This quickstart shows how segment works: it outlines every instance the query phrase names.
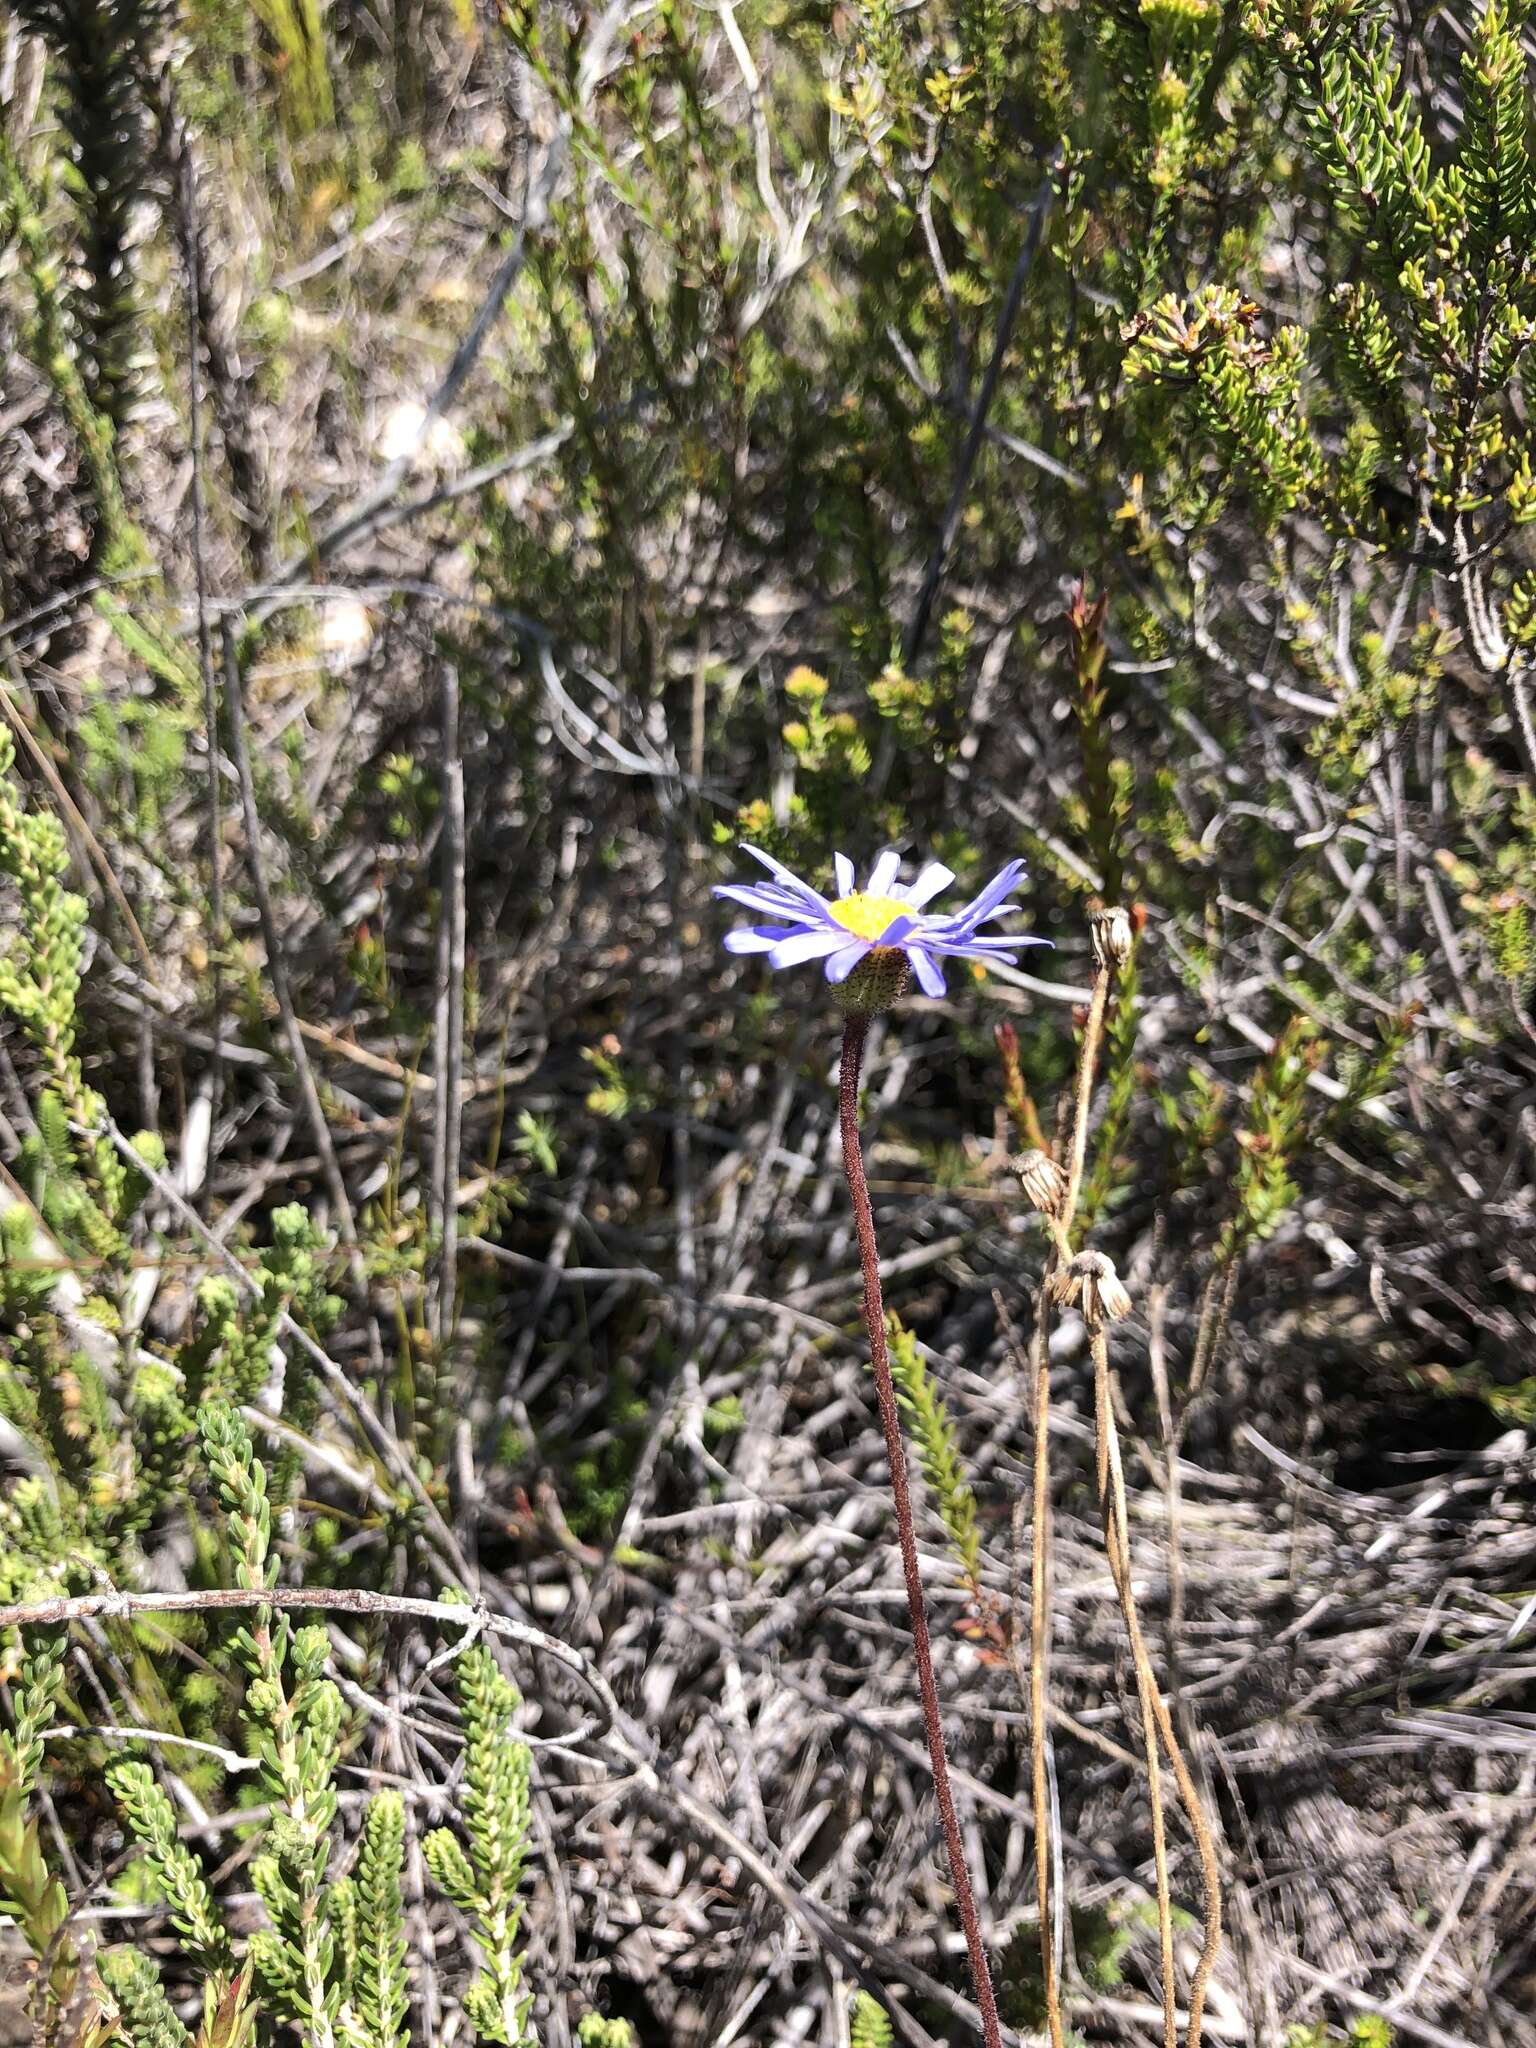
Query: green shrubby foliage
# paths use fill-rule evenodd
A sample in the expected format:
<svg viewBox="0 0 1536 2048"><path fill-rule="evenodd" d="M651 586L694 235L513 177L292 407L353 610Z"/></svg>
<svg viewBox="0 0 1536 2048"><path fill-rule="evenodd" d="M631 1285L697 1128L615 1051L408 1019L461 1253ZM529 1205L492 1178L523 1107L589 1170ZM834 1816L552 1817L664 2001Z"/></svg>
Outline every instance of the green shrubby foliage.
<svg viewBox="0 0 1536 2048"><path fill-rule="evenodd" d="M895 2038L892 2022L880 2005L866 1992L859 1990L853 1994L850 2010L850 2048L891 2048Z"/></svg>
<svg viewBox="0 0 1536 2048"><path fill-rule="evenodd" d="M14 886L16 927L0 967L0 1004L35 1047L47 1076L36 1110L39 1134L31 1155L44 1220L90 1252L105 1258L122 1249L120 1224L141 1188L106 1136L97 1133L101 1101L86 1084L75 1044L76 1014L88 912L85 899L63 885L70 861L62 828L55 816L29 808L14 777L14 745L8 732L0 728L0 871ZM146 1134L139 1142L155 1164L156 1140Z"/></svg>
<svg viewBox="0 0 1536 2048"><path fill-rule="evenodd" d="M340 1872L336 1778L345 1727L340 1693L327 1674L331 1653L323 1626L294 1626L280 1606L261 1601L235 1629L230 1646L244 1676L241 1721L265 1805L248 1868L266 1923L242 1942L232 1933L204 1868L182 1840L178 1814L151 1763L126 1755L107 1763L105 1780L152 1896L161 1901L178 1938L177 1975L194 1972L204 1989L199 2048L238 2048L253 2032L263 2041L285 2027L340 2048L407 2048L409 1985L402 1878L406 1839L406 1810L397 1792L382 1790L367 1803L349 1869ZM462 1795L468 1852L450 1830L435 1830L423 1843L427 1867L471 1923L483 1967L464 1993L464 2012L480 2039L531 2048L519 1931L528 1810L529 1750L510 1733L519 1698L483 1646L463 1652L456 1671L466 1742ZM66 1928L69 1904L29 1805L44 1755L40 1737L62 1712L63 1635L31 1634L12 1688L13 1725L0 1735L0 1902L49 1968L49 1994L59 2007L78 1994L85 1964ZM274 1587L278 1573L267 1479L237 1410L211 1401L198 1412L203 1458L224 1518L231 1584L259 1593ZM103 2030L115 2019L133 2048L165 2048L191 2040L153 1960L140 1950L118 1947L102 1954L97 1995Z"/></svg>
<svg viewBox="0 0 1536 2048"><path fill-rule="evenodd" d="M519 1928L523 1909L518 1895L526 1849L530 1752L510 1731L521 1700L483 1645L465 1650L458 1663L458 1694L465 1727L466 1751L461 1811L468 1848L448 1829L433 1831L423 1845L428 1868L445 1894L469 1919L485 1966L464 1994L464 2010L481 2039L516 2048L534 2048L526 2025L533 1997L523 1989Z"/></svg>
<svg viewBox="0 0 1536 2048"><path fill-rule="evenodd" d="M979 1618L990 1614L990 1603L982 1584L980 1535L975 1495L967 1478L953 1420L912 1335L893 1312L887 1318L891 1370L906 1421L937 1512L943 1525L962 1580Z"/></svg>
<svg viewBox="0 0 1536 2048"><path fill-rule="evenodd" d="M1361 2015L1342 2032L1322 2022L1292 2028L1287 2031L1285 2048L1341 2048L1390 2048L1398 2037L1389 2022L1380 2015Z"/></svg>
<svg viewBox="0 0 1536 2048"><path fill-rule="evenodd" d="M831 850L921 839L967 883L1004 843L1030 857L1035 924L1061 944L1030 967L1078 983L1084 911L1123 900L1145 911L1110 1000L1076 1238L1161 1237L1207 1368L1239 1286L1349 1170L1402 1197L1383 1232L1429 1271L1453 1235L1489 1292L1523 1290L1514 1128L1536 989L1536 803L1528 676L1536 651L1536 458L1527 389L1536 300L1527 10L1497 0L1416 16L1369 0L977 0L733 9L680 0L634 11L611 48L586 10L531 1L343 16L302 0L195 0L183 22L139 0L25 0L16 13L48 53L42 120L0 134L5 337L43 397L91 588L36 591L24 544L6 545L0 779L0 1030L23 1110L0 1201L0 1417L15 1442L0 1495L0 1600L153 1584L165 1556L193 1589L424 1584L423 1525L454 1500L453 1433L507 1357L497 1289L460 1265L461 1302L434 1299L445 1221L411 1182L443 891L444 780L415 681L448 659L462 672L472 834L494 841L465 967L466 1073L495 1073L479 978L523 946L555 1041L532 1108L505 1087L459 1236L508 1240L534 1182L590 1151L648 1231L669 1180L655 1133L712 1121L749 1066L794 1081L784 989L729 978L692 921L718 849L744 836L825 882ZM157 1733L196 1797L227 1809L248 1776L266 1815L243 1842L260 1929L233 1925L154 1743L58 1736L101 1706L71 1697L62 1634L5 1639L12 1727L0 1740L0 1894L59 2014L95 1984L103 2042L404 2048L416 2026L403 1884L418 1819L390 1790L337 1806L354 1735L324 1631L263 1598L246 1614L103 1622L121 1721ZM109 872L176 976L195 1070L217 1006L265 1061L259 1088L292 1087L251 945L246 857L224 859L224 927L203 901L206 863L239 839L200 815L230 734L207 731L183 503L161 458L190 445L183 172L201 162L204 560L226 599L266 540L293 549L286 582L389 576L392 556L321 548L348 439L415 367L395 331L451 356L485 279L457 269L463 219L510 233L508 151L448 102L438 68L517 117L516 163L559 170L458 412L471 479L417 476L421 572L377 592L378 676L323 669L315 609L243 622L242 675L306 673L255 768L267 860L307 942L292 964L301 1016L394 1035L388 1118L319 1070L332 1124L391 1155L357 1204L357 1255L274 1154L272 1189L224 1239L242 1284L156 1188L168 1156L115 1010L117 914L85 893ZM530 1768L511 1685L482 1645L455 1665L465 1744L459 1815L421 1841L421 1861L475 1946L455 2020L507 2048L534 2038L521 1916ZM619 1529L676 1353L623 1308L524 1413L515 1402L484 1432L514 1491L552 1474L579 1545ZM172 1941L86 1953L38 1801L62 1750L106 1790ZM892 1321L892 1369L972 1624L990 1627L978 1503L955 1419L909 1330ZM999 1032L1003 1103L1021 1148L1053 1152L1071 1013L1027 1006ZM925 1084L923 1159L948 1192L980 1178L953 1138L987 1121L969 985L954 977L960 1053ZM323 1432L320 1368L297 1332L337 1350L398 1461L362 1426L348 1445L365 1497L305 1499L305 1452ZM1516 1343L1449 1352L1436 1336L1413 1355L1419 1384L1475 1395L1501 1424L1536 1414ZM550 708L543 654L597 705L593 739L645 736L658 772L595 783ZM664 815L673 901L587 971L593 893L628 891ZM229 424L244 417L305 460L253 517ZM1438 1235L1450 1170L1424 1130L1444 1102L1467 1106L1454 1164L1497 1188ZM662 945L692 1072L680 1083L629 1022L656 994ZM608 870L546 953L541 928L592 825ZM1131 1930L1074 1927L1083 1973L1107 1989ZM862 1993L849 2006L853 2048L881 2048L890 2022ZM184 1279L142 1320L134 1280L150 1263ZM703 1414L706 1451L752 1411L736 1394ZM418 305L413 252L442 243L452 256ZM391 334L363 361L353 312L383 309ZM29 606L59 598L58 646L30 641ZM313 759L378 717L321 790ZM622 2048L628 2024L588 2016L581 2048ZM396 208L403 233L374 264L370 226ZM221 304L223 243L252 284ZM237 1073L224 1107L260 1115Z"/></svg>
<svg viewBox="0 0 1536 2048"><path fill-rule="evenodd" d="M37 1054L39 1085L32 1106L36 1125L20 1156L28 1201L0 1210L0 1306L9 1330L6 1369L0 1376L0 1415L22 1432L48 1470L47 1486L23 1482L0 1507L9 1534L0 1579L10 1597L89 1586L94 1569L130 1569L137 1542L182 1492L194 1462L194 1418L207 1400L253 1401L269 1382L285 1317L317 1336L330 1330L343 1304L325 1285L326 1246L302 1207L282 1205L270 1215L272 1244L255 1258L252 1301L220 1273L197 1283L183 1339L160 1350L139 1339L125 1374L117 1346L136 1217L150 1186L134 1159L156 1172L166 1163L159 1136L140 1132L121 1153L106 1129L107 1104L86 1079L78 1045L78 1004L88 913L86 899L64 886L70 860L61 826L22 799L8 733L0 727L0 871L13 885L14 934L0 967L0 1010L18 1025ZM313 1422L315 1402L306 1353L292 1346L284 1366L285 1413L300 1430Z"/></svg>
<svg viewBox="0 0 1536 2048"><path fill-rule="evenodd" d="M86 286L75 295L74 320L82 340L91 401L120 430L132 392L136 310L131 277L131 219L147 165L149 116L146 100L161 14L153 0L22 0L16 11L27 28L42 38L53 58L59 113L69 140L69 187Z"/></svg>
<svg viewBox="0 0 1536 2048"><path fill-rule="evenodd" d="M53 1869L32 1802L45 1756L42 1737L53 1720L61 1692L64 1640L61 1634L42 1634L23 1654L13 1684L13 1727L0 1733L0 1911L13 1918L33 1956L47 1968L46 1997L51 2007L61 2006L73 1993L80 1971L79 1949L66 1931L70 1908L65 1888Z"/></svg>
<svg viewBox="0 0 1536 2048"><path fill-rule="evenodd" d="M579 2022L577 2031L580 2048L636 2048L633 2032L626 2020L608 2019L588 2014Z"/></svg>
<svg viewBox="0 0 1536 2048"><path fill-rule="evenodd" d="M1124 1963L1135 1939L1156 1927L1155 1907L1141 1899L1127 1908L1095 1906L1072 1909L1071 1940L1078 1965L1088 1986L1101 1995L1113 1994L1124 1982ZM1024 2029L1043 2027L1047 2010L1041 1974L1038 1929L1027 1923L1020 1927L1006 1948L1000 1967L1000 2001L1010 2022ZM1074 2033L1071 2037L1075 2047L1083 2037Z"/></svg>
<svg viewBox="0 0 1536 2048"><path fill-rule="evenodd" d="M1168 293L1136 321L1126 374L1177 402L1254 496L1254 509L1266 529L1304 509L1340 538L1378 546L1400 545L1408 521L1451 573L1483 581L1472 564L1472 518L1500 507L1517 527L1529 516L1531 447L1511 403L1521 361L1536 331L1536 285L1525 232L1536 190L1528 140L1524 62L1507 8L1491 5L1477 16L1462 64L1464 119L1455 157L1437 163L1398 60L1386 16L1366 4L1320 9L1287 0L1256 0L1244 17L1259 77L1271 65L1300 97L1308 141L1327 184L1341 238L1360 251L1366 275L1338 282L1319 339L1337 375L1330 385L1314 377L1309 334L1300 324L1273 324L1232 284L1212 284L1193 297ZM1497 669L1505 641L1496 603L1464 621ZM1223 507L1225 487L1211 493L1192 475L1180 514L1207 526Z"/></svg>
<svg viewBox="0 0 1536 2048"><path fill-rule="evenodd" d="M219 1273L197 1283L182 1341L158 1353L140 1336L126 1376L118 1343L135 1213L150 1186L130 1156L163 1167L160 1141L143 1133L122 1157L106 1131L106 1104L86 1080L77 1040L87 903L64 885L70 860L61 828L21 796L8 736L0 727L0 871L11 884L0 1006L25 1034L37 1056L36 1133L23 1157L29 1197L0 1216L0 1301L8 1331L0 1410L42 1462L45 1475L13 1485L0 1509L6 1533L0 1591L8 1601L133 1576L138 1544L205 1464L225 1523L217 1580L256 1591L276 1583L273 1512L288 1499L299 1465L285 1452L272 1484L239 1413L282 1370L285 1419L303 1430L318 1406L308 1355L300 1344L282 1350L285 1325L323 1336L344 1306L327 1287L327 1244L300 1205L278 1206L246 1292ZM383 1792L366 1809L352 1874L332 1878L337 1818L335 1779L345 1721L323 1627L294 1627L281 1609L259 1603L227 1646L244 1677L243 1729L271 1813L249 1871L269 1924L247 1942L245 1967L200 1863L181 1840L179 1816L149 1763L121 1755L107 1763L103 1778L180 1942L180 1971L194 1970L207 1991L198 2048L238 2048L252 2030L283 2021L314 2041L405 2048L408 1996L401 1875L406 1817L398 1796ZM507 1739L508 1689L482 1651L465 1677L473 1860L455 1896L473 1901L487 1969L472 1994L482 2037L519 2046L530 2000L518 1992L517 1899L527 1798L527 1750ZM56 2010L80 1998L87 1962L67 1931L68 1902L30 1805L44 1761L43 1735L61 1715L64 1636L30 1633L14 1652L11 1731L0 1735L0 1901L47 1967L46 1992ZM118 1948L100 1960L98 2034L119 2026L132 2048L172 2048L191 2039L149 1956ZM159 1699L168 1734L197 1723L195 1681ZM137 1679L147 1693L153 1675L140 1658Z"/></svg>
<svg viewBox="0 0 1536 2048"><path fill-rule="evenodd" d="M190 2048L191 2037L170 2002L151 1959L140 1951L124 1948L111 1951L103 1958L101 1969L102 1980L114 2000L121 2029L134 2048Z"/></svg>
<svg viewBox="0 0 1536 2048"><path fill-rule="evenodd" d="M364 2048L403 2048L407 2040L408 1996L401 1876L405 1843L405 1810L399 1795L385 1792L371 1802L365 1820L353 1893L343 1893L344 1879L332 1886L332 1913L339 1927L345 1928L342 1973L346 1994L338 2017L340 2038Z"/></svg>

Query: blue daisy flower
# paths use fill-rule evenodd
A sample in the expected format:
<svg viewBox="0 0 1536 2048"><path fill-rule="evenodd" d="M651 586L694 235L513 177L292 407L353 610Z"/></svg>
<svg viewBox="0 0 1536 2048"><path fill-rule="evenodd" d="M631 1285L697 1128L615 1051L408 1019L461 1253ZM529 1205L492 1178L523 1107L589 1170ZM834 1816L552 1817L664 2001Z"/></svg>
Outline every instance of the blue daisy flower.
<svg viewBox="0 0 1536 2048"><path fill-rule="evenodd" d="M768 922L728 932L724 944L733 953L766 953L774 970L823 959L828 983L840 986L868 955L902 953L927 996L942 996L946 985L940 961L946 957L1015 964L1018 948L1051 943L1039 938L980 934L980 926L1017 907L1006 901L1022 883L1026 865L1020 859L1008 863L969 903L947 915L930 914L925 907L954 880L953 870L938 861L927 864L910 884L899 883L900 856L889 849L878 857L863 890L857 888L853 863L841 853L834 856L837 895L828 900L759 848L742 847L770 872L769 882L717 886L713 893L761 914Z"/></svg>

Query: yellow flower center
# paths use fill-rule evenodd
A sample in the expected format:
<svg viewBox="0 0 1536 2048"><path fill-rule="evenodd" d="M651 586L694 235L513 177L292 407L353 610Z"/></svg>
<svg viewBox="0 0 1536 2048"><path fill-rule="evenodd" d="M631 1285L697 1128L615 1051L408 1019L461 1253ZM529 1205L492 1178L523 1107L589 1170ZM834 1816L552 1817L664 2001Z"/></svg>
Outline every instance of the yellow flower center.
<svg viewBox="0 0 1536 2048"><path fill-rule="evenodd" d="M877 942L896 919L910 914L909 905L888 896L857 892L829 904L830 915L840 925L858 938Z"/></svg>

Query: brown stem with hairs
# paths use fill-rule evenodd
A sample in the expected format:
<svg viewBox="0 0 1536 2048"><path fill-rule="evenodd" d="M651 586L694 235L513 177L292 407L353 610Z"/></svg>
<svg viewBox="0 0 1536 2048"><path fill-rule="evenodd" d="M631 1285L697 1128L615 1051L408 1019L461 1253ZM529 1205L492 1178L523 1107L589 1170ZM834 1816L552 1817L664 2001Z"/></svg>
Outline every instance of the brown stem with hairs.
<svg viewBox="0 0 1536 2048"><path fill-rule="evenodd" d="M921 1579L897 1397L890 1365L874 1223L862 1157L858 1113L859 1084L869 1019L866 1015L850 1014L845 1022L840 1073L839 1109L844 1168L853 1208L863 1277L864 1312L891 1481L927 1743L957 1908L962 1924L986 2048L1003 2048L999 2017L952 1792Z"/></svg>

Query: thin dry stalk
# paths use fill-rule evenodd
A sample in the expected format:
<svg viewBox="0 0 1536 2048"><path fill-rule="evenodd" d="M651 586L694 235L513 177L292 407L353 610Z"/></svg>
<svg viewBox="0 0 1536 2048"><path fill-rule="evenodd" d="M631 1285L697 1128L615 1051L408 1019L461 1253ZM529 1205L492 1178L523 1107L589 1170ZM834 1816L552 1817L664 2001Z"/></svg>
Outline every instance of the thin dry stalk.
<svg viewBox="0 0 1536 2048"><path fill-rule="evenodd" d="M1220 1872L1214 1841L1197 1787L1183 1755L1145 1643L1134 1595L1123 1466L1111 1399L1107 1343L1102 1318L1088 1318L1094 1368L1098 1487L1104 1522L1106 1549L1132 1654L1150 1758L1148 1767L1152 1796L1160 1932L1163 1936L1165 2032L1169 2048L1174 2048L1171 1914L1155 1760L1156 1737L1160 1737L1195 1841L1202 1872L1205 1924L1203 1947L1190 1983L1187 2048L1200 2048L1207 1989L1221 1940Z"/></svg>
<svg viewBox="0 0 1536 2048"><path fill-rule="evenodd" d="M1169 1688L1187 1740L1191 1740L1189 1716L1182 1702L1182 1674L1185 1597L1182 1545L1182 1489L1179 1460L1190 1416L1224 1340L1236 1289L1237 1261L1235 1257L1211 1270L1204 1285L1188 1387L1176 1407L1168 1371L1165 1339L1166 1287L1153 1288L1149 1298L1149 1364L1165 1452L1165 1490L1169 1585L1167 1644Z"/></svg>
<svg viewBox="0 0 1536 2048"><path fill-rule="evenodd" d="M227 941L223 892L217 684L212 649L206 552L206 506L203 471L202 386L199 340L203 322L202 279L195 222L196 194L190 149L182 158L183 255L187 298L187 354L192 523L199 659L207 756L205 788L209 871L212 1060L211 1065L211 1130L216 1134L222 1097L224 1060L222 1041L224 952ZM212 1187L214 1159L211 1140L207 1187Z"/></svg>
<svg viewBox="0 0 1536 2048"><path fill-rule="evenodd" d="M1106 963L1097 969L1085 1021L1077 1075L1074 1086L1072 1130L1067 1172L1067 1190L1060 1217L1062 1233L1069 1236L1078 1203L1085 1166L1088 1126L1099 1050L1113 969Z"/></svg>
<svg viewBox="0 0 1536 2048"><path fill-rule="evenodd" d="M1105 1319L1128 1312L1130 1303L1105 1260L1095 1259L1099 1272L1078 1274L1091 1255L1073 1259L1072 1232L1083 1176L1095 1072L1110 984L1130 942L1123 911L1108 911L1095 913L1094 943L1097 971L1085 1025L1073 1095L1065 1186L1059 1204L1041 1199L1051 1241L1037 1307L1033 1343L1035 1444L1030 1696L1032 1776L1036 1816L1036 1875L1040 1909L1042 1976L1052 2048L1062 2041L1056 1925L1062 1905L1052 1898L1047 1824L1049 1779L1047 1743L1050 1572L1048 1321L1051 1302L1081 1293L1092 1348L1097 1439L1097 1478L1106 1550L1132 1653L1150 1798L1160 1945L1164 2048L1177 2048L1174 1942L1159 1745L1166 1754L1197 1845L1205 1890L1206 1934L1189 1995L1188 2048L1199 2048L1207 1988L1220 1940L1219 1872L1211 1833L1159 1687L1135 1607L1122 1462L1114 1418ZM1199 1362L1207 1371L1225 1326L1231 1299L1230 1273L1224 1286L1213 1274L1203 1307Z"/></svg>
<svg viewBox="0 0 1536 2048"><path fill-rule="evenodd" d="M1050 1577L1049 1361L1046 1335L1048 1328L1045 1298L1042 1290L1031 1347L1034 1440L1030 1628L1029 1713L1032 1799L1035 1818L1035 1858L1043 1991L1052 2048L1064 2048L1057 1963L1060 1947L1058 1918L1053 1913L1049 1784L1048 1672ZM1053 1249L1047 1264L1047 1276L1054 1270L1056 1255Z"/></svg>
<svg viewBox="0 0 1536 2048"><path fill-rule="evenodd" d="M437 1088L434 1101L433 1191L440 1237L435 1315L438 1352L445 1355L454 1335L457 1296L458 1202L462 1140L462 1093L464 986L466 962L465 915L466 844L463 765L459 736L459 681L451 663L444 670L441 712L444 787L438 989L439 993L435 1023Z"/></svg>
<svg viewBox="0 0 1536 2048"><path fill-rule="evenodd" d="M1150 1803L1160 1950L1161 1984L1165 2048L1178 2048L1172 1913L1155 1705L1157 1685L1137 1623L1127 1545L1122 1548L1123 1481L1110 1396L1107 1344L1102 1319L1094 1317L1089 1324L1094 1373L1097 1490L1103 1520L1106 1549L1131 1644L1142 1731Z"/></svg>
<svg viewBox="0 0 1536 2048"><path fill-rule="evenodd" d="M1051 2048L1064 2048L1059 1961L1063 1944L1062 1906L1052 1884L1048 1666L1051 1619L1049 1426L1050 1396L1048 1345L1050 1286L1070 1256L1070 1229L1082 1182L1095 1073L1112 972L1106 963L1097 970L1086 1018L1074 1090L1066 1189L1059 1210L1045 1213L1052 1240L1037 1300L1030 1355L1033 1390L1033 1536L1031 1587L1029 1712L1032 1796L1035 1815L1035 1857L1043 1991Z"/></svg>
<svg viewBox="0 0 1536 2048"><path fill-rule="evenodd" d="M347 1246L356 1246L357 1235L354 1215L298 1020L261 851L261 829L247 739L237 634L232 618L222 620L226 709L232 755L240 787L246 839L246 851L274 995L316 1148L319 1153L336 1212L338 1231Z"/></svg>
<svg viewBox="0 0 1536 2048"><path fill-rule="evenodd" d="M1200 1313L1185 1405L1186 1410L1202 1388L1225 1337L1237 1281L1237 1257L1233 1256L1211 1270L1202 1293Z"/></svg>
<svg viewBox="0 0 1536 2048"><path fill-rule="evenodd" d="M1000 313L993 348L977 394L938 539L933 548L903 644L902 663L910 672L920 654L948 559L963 518L973 472L1025 288L1037 256L1055 191L1055 179L1061 161L1059 151L1052 159L1026 210L1029 222Z"/></svg>
<svg viewBox="0 0 1536 2048"><path fill-rule="evenodd" d="M1181 1693L1182 1640L1185 1605L1182 1551L1182 1483L1180 1473L1181 1446L1188 1413L1187 1403L1175 1414L1167 1364L1165 1332L1167 1288L1159 1284L1150 1290L1147 1303L1149 1328L1148 1360L1164 1448L1165 1468L1164 1479L1169 1585L1167 1651L1170 1692L1177 1704Z"/></svg>

